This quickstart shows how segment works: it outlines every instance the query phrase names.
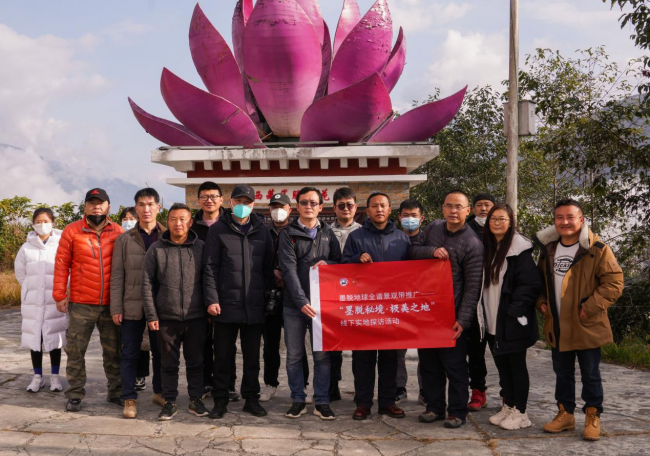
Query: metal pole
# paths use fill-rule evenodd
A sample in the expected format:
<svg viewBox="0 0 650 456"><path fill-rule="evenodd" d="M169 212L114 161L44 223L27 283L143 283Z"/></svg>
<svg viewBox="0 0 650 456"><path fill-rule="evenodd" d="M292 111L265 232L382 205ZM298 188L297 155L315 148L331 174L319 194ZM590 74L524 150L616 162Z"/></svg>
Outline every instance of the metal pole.
<svg viewBox="0 0 650 456"><path fill-rule="evenodd" d="M509 116L507 132L507 152L506 203L512 207L516 217L517 213L518 157L519 138L518 105L518 65L519 43L518 4L518 0L510 0L510 33L509 56L509 99L507 108Z"/></svg>

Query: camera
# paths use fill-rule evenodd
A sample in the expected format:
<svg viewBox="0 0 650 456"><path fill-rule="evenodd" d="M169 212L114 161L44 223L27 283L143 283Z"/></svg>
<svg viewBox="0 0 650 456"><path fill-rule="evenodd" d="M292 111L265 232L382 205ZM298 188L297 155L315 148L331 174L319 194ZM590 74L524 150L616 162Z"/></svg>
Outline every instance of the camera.
<svg viewBox="0 0 650 456"><path fill-rule="evenodd" d="M265 293L266 302L266 306L265 311L267 316L271 316L275 315L278 311L282 301L282 290L278 288L274 288L269 290Z"/></svg>

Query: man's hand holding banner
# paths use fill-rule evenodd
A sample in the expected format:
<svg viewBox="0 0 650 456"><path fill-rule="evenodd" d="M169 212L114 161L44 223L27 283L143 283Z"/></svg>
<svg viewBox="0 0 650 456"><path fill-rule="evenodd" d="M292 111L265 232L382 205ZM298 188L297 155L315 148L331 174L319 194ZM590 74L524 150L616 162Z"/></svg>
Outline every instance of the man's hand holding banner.
<svg viewBox="0 0 650 456"><path fill-rule="evenodd" d="M314 351L401 349L408 348L442 348L455 346L452 328L455 322L454 296L451 267L449 260L427 260L318 266L310 271L311 289L311 306L318 312L313 322L314 338Z"/></svg>

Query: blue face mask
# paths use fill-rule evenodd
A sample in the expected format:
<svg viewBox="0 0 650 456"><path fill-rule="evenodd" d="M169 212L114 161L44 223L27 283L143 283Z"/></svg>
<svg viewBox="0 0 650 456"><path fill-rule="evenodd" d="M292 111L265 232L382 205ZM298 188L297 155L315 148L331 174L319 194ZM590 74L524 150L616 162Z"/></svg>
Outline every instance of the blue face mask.
<svg viewBox="0 0 650 456"><path fill-rule="evenodd" d="M410 232L412 232L418 229L420 225L420 220L419 218L411 217L406 217L400 220L401 224L404 229Z"/></svg>
<svg viewBox="0 0 650 456"><path fill-rule="evenodd" d="M135 227L137 223L137 221L135 220L123 220L121 225L123 229L127 231Z"/></svg>
<svg viewBox="0 0 650 456"><path fill-rule="evenodd" d="M233 210L233 214L237 217L241 219L244 219L250 215L253 209L249 206L244 204L240 204L235 206Z"/></svg>

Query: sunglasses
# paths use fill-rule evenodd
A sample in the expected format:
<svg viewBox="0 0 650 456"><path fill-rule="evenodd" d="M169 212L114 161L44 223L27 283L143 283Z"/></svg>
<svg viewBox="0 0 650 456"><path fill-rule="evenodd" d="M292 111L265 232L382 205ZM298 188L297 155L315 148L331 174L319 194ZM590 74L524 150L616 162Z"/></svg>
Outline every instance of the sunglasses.
<svg viewBox="0 0 650 456"><path fill-rule="evenodd" d="M335 206L340 210L345 210L346 208L350 210L354 208L356 204L352 203L340 203Z"/></svg>

